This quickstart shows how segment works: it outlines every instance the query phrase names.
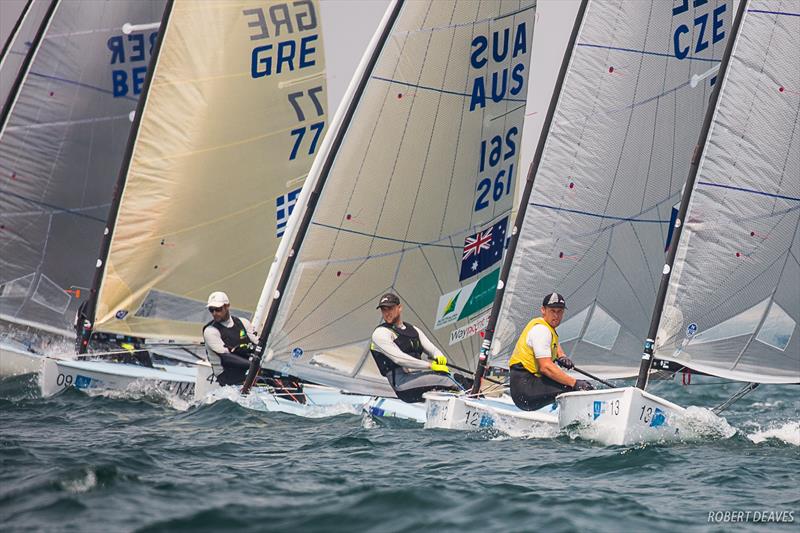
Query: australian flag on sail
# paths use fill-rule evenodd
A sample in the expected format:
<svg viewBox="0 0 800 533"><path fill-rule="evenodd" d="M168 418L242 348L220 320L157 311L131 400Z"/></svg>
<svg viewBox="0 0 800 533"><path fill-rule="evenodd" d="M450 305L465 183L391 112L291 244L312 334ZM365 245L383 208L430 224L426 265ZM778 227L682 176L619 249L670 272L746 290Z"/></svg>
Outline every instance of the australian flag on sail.
<svg viewBox="0 0 800 533"><path fill-rule="evenodd" d="M291 214L301 191L301 187L284 195L277 197L276 200L277 237L282 237L290 215Z"/></svg>
<svg viewBox="0 0 800 533"><path fill-rule="evenodd" d="M506 216L489 228L478 232L465 238L459 280L462 281L483 271L500 261L503 253L508 217Z"/></svg>

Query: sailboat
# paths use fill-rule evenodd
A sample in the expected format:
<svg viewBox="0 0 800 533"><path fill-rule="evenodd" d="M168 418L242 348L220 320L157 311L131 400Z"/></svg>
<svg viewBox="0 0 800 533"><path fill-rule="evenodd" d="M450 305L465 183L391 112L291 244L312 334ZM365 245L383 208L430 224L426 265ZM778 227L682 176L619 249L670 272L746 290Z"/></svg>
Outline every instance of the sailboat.
<svg viewBox="0 0 800 533"><path fill-rule="evenodd" d="M123 34L122 25L156 20L164 9L161 1L142 2L131 0L108 3L98 10L95 1L37 1L27 4L4 50L0 69L4 101L0 123L0 272L0 377L39 371L45 353L68 353L73 335L73 320L79 305L88 298L92 266L97 255L97 242L92 236L101 234L112 194L113 180L121 162L133 112L141 89L136 80L144 77L154 32L146 30Z"/></svg>
<svg viewBox="0 0 800 533"><path fill-rule="evenodd" d="M263 284L287 218L326 127L324 62L317 1L281 5L279 17L263 1L251 0L242 2L170 0L154 25L159 31L121 168L88 303L79 317L79 351L86 351L95 332L199 345L204 324L210 320L205 303L209 292L221 290L231 296L233 315L245 316L254 311L258 294L251 289ZM158 369L98 361L66 361L48 358L42 374L42 391L48 395L70 386L86 389L123 388L137 384L164 389L189 398L194 395L196 368L173 367Z"/></svg>
<svg viewBox="0 0 800 533"><path fill-rule="evenodd" d="M796 331L800 313L798 250L800 246L800 102L800 69L796 59L800 54L800 13L796 4L772 0L742 1L719 73L722 82L712 98L674 228L676 243L665 264L636 387L560 395L560 426L573 428L583 437L609 444L680 439L683 408L645 391L650 370L677 364L699 372L747 384L733 397L713 411L719 412L760 384L800 384L800 342Z"/></svg>
<svg viewBox="0 0 800 533"><path fill-rule="evenodd" d="M647 332L647 318L654 304L674 207L678 202L731 25L730 3L719 0L674 10L670 2L601 2L589 0L581 3L543 131L531 168L483 342L476 378L481 379L487 366L505 368L519 334L538 311L543 296L556 290L565 296L570 313L558 328L560 344L576 365L604 379L634 377L638 370L641 337ZM558 404L533 412L522 412L511 402L478 397L478 389L467 395L429 394L427 426L467 430L490 426L511 432L531 431L550 435L558 431ZM693 20L712 20L717 33L705 33Z"/></svg>
<svg viewBox="0 0 800 533"><path fill-rule="evenodd" d="M232 298L232 314L245 317L255 310L258 293L252 289L263 286L271 260L326 128L327 88L319 2L296 2L288 13L289 21L276 23L264 2L190 2L181 0L168 3L162 23L163 37L156 48L152 78L147 83L130 144L95 281L92 304L86 310L80 342L85 344L96 331L146 338L168 338L178 343L198 344L202 339L202 326L210 320L205 303L209 292L222 289ZM75 384L81 388L153 387L186 397L205 398L214 378L207 361L197 361L192 368L168 367L169 372L89 360L79 362L48 360L42 382L47 394ZM263 403L269 408L276 402L289 410L294 402L276 395L265 395ZM316 404L328 402L332 394L312 388L305 396L316 398ZM202 374L197 388L197 368Z"/></svg>
<svg viewBox="0 0 800 533"><path fill-rule="evenodd" d="M368 407L373 414L424 421L424 405L401 403L378 370L369 350L370 336L380 321L375 305L380 295L390 290L398 294L404 306L404 319L422 329L435 344L447 350L449 362L472 371L475 337L453 333L481 321L490 304L506 239L505 234L516 185L518 150L522 133L535 1L464 1L393 2L321 149L277 255L275 272L265 285L263 313L256 321L265 366L317 383L376 398Z"/></svg>

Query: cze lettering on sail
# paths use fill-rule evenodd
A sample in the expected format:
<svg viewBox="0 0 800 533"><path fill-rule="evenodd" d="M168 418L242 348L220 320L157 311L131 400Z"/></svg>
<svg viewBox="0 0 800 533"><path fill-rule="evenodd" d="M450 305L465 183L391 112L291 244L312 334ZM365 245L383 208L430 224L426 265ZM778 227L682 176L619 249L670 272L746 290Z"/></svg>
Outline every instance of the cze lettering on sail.
<svg viewBox="0 0 800 533"><path fill-rule="evenodd" d="M725 38L724 23L724 15L727 8L727 4L721 4L712 10L701 14L694 13L698 16L689 19L695 31L692 32L686 23L680 24L676 27L673 35L674 53L675 57L682 60L689 55L692 43L691 34L695 33L694 50L695 54L707 49L709 45L720 41ZM683 0L680 4L674 7L672 13L673 18L689 11L689 0ZM708 0L692 0L693 7L697 9L707 4Z"/></svg>
<svg viewBox="0 0 800 533"><path fill-rule="evenodd" d="M508 96L516 96L521 92L525 82L525 63L524 58L517 58L527 53L526 22L520 22L513 31L513 37L511 28L493 31L491 37L484 35L478 35L472 39L471 45L470 66L481 73L472 80L472 87L469 111L485 108L487 96L494 102L500 102ZM513 60L518 60L513 66L509 65Z"/></svg>
<svg viewBox="0 0 800 533"><path fill-rule="evenodd" d="M248 20L247 25L251 29L250 40L257 41L281 37L277 42L267 43L254 47L251 54L251 78L259 78L315 66L317 49L315 43L319 37L318 32L295 39L292 34L312 31L318 28L317 15L312 0L298 0L291 3L282 3L263 8L244 9L242 12Z"/></svg>
<svg viewBox="0 0 800 533"><path fill-rule="evenodd" d="M111 53L110 64L119 66L111 71L114 98L124 97L131 93L135 95L141 94L146 76L148 63L159 32L154 31L147 34L143 33L137 33L114 35L107 40L107 48Z"/></svg>

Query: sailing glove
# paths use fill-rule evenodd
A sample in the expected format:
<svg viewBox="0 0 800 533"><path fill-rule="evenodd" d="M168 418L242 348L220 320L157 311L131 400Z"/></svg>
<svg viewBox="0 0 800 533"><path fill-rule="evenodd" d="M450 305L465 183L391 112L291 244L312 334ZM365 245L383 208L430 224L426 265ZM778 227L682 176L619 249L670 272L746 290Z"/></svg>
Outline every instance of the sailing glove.
<svg viewBox="0 0 800 533"><path fill-rule="evenodd" d="M576 380L576 382L574 386L574 390L577 391L589 391L594 390L594 389L593 385L589 382L585 380Z"/></svg>
<svg viewBox="0 0 800 533"><path fill-rule="evenodd" d="M570 358L564 356L556 359L557 364L563 368L567 369L571 369L575 366L574 365Z"/></svg>
<svg viewBox="0 0 800 533"><path fill-rule="evenodd" d="M437 372L450 373L449 368L445 365L447 365L447 360L445 356L441 355L436 355L438 356L434 356L433 360L431 363L431 370Z"/></svg>

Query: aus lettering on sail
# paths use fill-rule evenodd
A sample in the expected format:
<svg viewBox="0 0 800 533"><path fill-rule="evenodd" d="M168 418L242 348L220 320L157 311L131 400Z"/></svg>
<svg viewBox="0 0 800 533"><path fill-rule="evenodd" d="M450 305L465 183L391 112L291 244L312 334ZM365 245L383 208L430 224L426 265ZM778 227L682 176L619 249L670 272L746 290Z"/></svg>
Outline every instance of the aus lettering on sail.
<svg viewBox="0 0 800 533"><path fill-rule="evenodd" d="M677 59L684 59L691 53L697 54L708 48L710 44L716 43L725 38L725 20L724 15L727 10L727 4L714 5L708 4L708 0L678 0L673 8L672 17L678 22L685 18L686 22L677 25L673 35L674 54ZM690 2L695 10L694 14L688 13ZM691 25L694 31L690 30Z"/></svg>
<svg viewBox="0 0 800 533"><path fill-rule="evenodd" d="M242 10L251 32L249 37L251 41L273 41L254 47L251 53L251 78L260 78L310 67L316 64L316 48L315 43L319 37L317 32L297 38L297 34L312 31L318 29L318 18L312 0L296 0L298 1L275 4L268 6Z"/></svg>
<svg viewBox="0 0 800 533"><path fill-rule="evenodd" d="M479 73L473 79L469 110L484 109L488 98L498 103L506 98L520 94L525 84L525 64L524 57L527 52L527 29L526 22L521 22L514 28L507 28L493 31L491 36L481 34L474 37L471 44L470 66Z"/></svg>
<svg viewBox="0 0 800 533"><path fill-rule="evenodd" d="M113 93L113 97L118 98L130 95L139 95L142 91L150 58L158 36L157 30L150 32L136 32L128 34L114 35L107 40L107 47L110 52L110 64L116 66L111 70Z"/></svg>

